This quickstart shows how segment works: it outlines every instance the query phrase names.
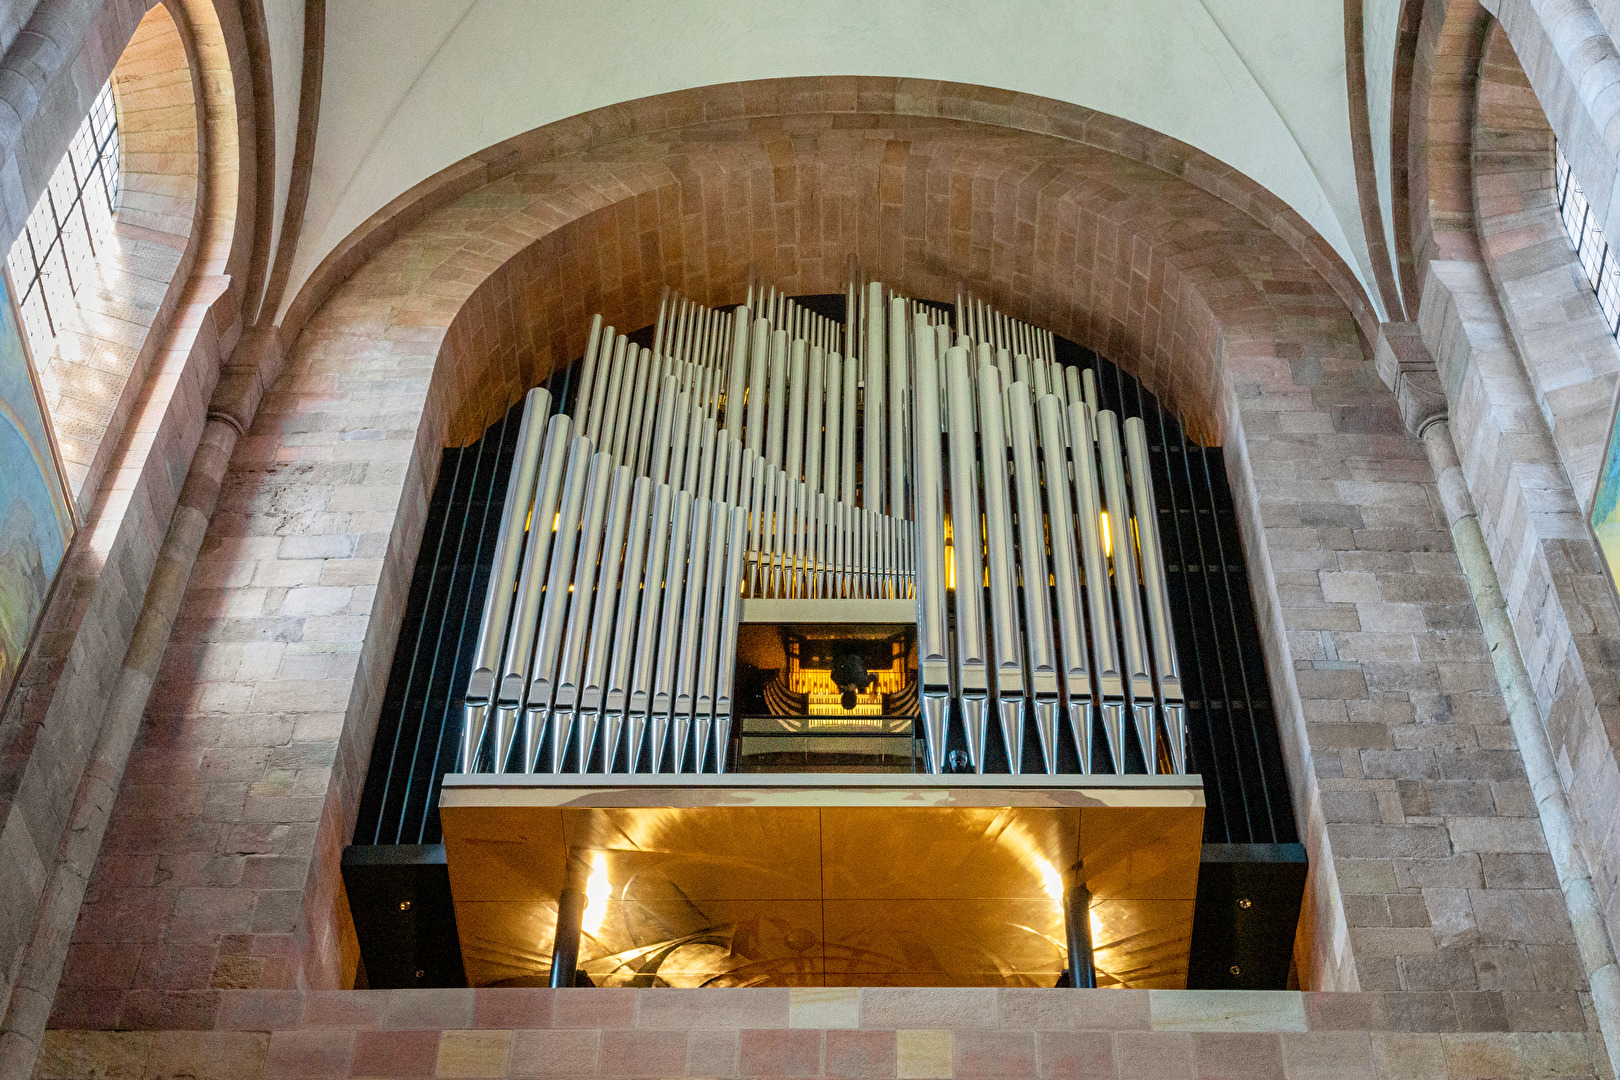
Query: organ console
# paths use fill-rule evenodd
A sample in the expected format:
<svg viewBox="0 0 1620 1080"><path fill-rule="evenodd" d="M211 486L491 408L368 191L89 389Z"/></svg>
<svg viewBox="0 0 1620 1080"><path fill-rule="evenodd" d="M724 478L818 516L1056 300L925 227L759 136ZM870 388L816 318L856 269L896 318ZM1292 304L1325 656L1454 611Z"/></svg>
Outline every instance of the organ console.
<svg viewBox="0 0 1620 1080"><path fill-rule="evenodd" d="M912 602L917 644L912 692L929 772L951 772L953 738L973 771L993 769L997 741L1011 773L1058 773L1067 740L1083 773L1186 773L1184 705L1142 421L1099 409L1090 373L1059 364L1052 334L1010 317L964 290L951 308L898 295L852 269L842 326L797 304L766 283L753 282L742 306L720 311L666 290L649 348L593 318L571 402L531 389L526 399L465 701L460 773L726 772L730 764L739 626L749 601L847 603L854 623L865 601Z"/></svg>

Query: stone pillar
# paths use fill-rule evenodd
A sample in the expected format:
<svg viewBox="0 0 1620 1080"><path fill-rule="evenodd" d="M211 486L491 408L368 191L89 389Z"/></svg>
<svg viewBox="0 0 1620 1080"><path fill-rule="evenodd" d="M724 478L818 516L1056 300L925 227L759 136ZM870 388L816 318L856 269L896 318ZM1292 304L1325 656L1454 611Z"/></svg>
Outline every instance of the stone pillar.
<svg viewBox="0 0 1620 1080"><path fill-rule="evenodd" d="M1382 326L1377 349L1378 372L1395 392L1404 423L1422 441L1437 482L1445 517L1477 612L1549 850L1567 906L1594 1009L1611 1063L1620 1061L1620 973L1585 858L1575 843L1572 817L1526 666L1513 630L1507 606L1460 463L1450 428L1448 404L1436 365L1412 323Z"/></svg>

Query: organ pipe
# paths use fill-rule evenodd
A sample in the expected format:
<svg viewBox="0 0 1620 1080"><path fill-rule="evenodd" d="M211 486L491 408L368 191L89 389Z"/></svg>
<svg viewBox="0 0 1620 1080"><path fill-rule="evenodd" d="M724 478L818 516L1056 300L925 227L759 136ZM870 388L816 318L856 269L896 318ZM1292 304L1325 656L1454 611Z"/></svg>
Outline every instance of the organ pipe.
<svg viewBox="0 0 1620 1080"><path fill-rule="evenodd" d="M1124 770L1133 742L1149 770L1186 771L1185 711L1144 428L1099 407L1094 374L1059 363L1050 335L962 291L954 316L863 280L852 271L842 328L754 280L745 306L722 312L666 289L649 349L593 318L574 399L554 418L544 389L526 396L468 683L460 756L463 771L727 770L732 726L734 669L742 608L747 598L915 601L921 732L929 771L961 767L945 753L958 722L973 770L993 769L999 748L1012 772L1057 772L1063 743L1072 744L1083 772Z"/></svg>

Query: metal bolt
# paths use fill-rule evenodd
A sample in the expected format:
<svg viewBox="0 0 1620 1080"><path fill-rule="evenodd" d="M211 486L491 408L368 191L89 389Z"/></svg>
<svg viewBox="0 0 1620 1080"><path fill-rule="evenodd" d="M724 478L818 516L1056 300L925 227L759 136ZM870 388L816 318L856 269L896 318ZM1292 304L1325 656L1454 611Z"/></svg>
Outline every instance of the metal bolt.
<svg viewBox="0 0 1620 1080"><path fill-rule="evenodd" d="M412 904L410 900L404 900L399 903L399 910L403 912L408 911L411 909Z"/></svg>
<svg viewBox="0 0 1620 1080"><path fill-rule="evenodd" d="M1230 974L1236 976L1241 974L1240 967L1236 965L1234 965L1229 968Z"/></svg>
<svg viewBox="0 0 1620 1080"><path fill-rule="evenodd" d="M1242 909L1247 910L1251 908L1252 904L1251 900L1247 898L1238 899L1238 906Z"/></svg>

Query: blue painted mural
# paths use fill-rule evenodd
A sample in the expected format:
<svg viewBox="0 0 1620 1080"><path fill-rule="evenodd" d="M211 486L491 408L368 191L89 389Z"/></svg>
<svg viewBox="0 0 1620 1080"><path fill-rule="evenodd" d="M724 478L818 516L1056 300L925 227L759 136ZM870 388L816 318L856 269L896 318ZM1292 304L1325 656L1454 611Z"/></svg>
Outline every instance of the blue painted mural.
<svg viewBox="0 0 1620 1080"><path fill-rule="evenodd" d="M39 393L7 282L0 276L0 699L8 697L46 604L51 587L74 533L73 517Z"/></svg>

